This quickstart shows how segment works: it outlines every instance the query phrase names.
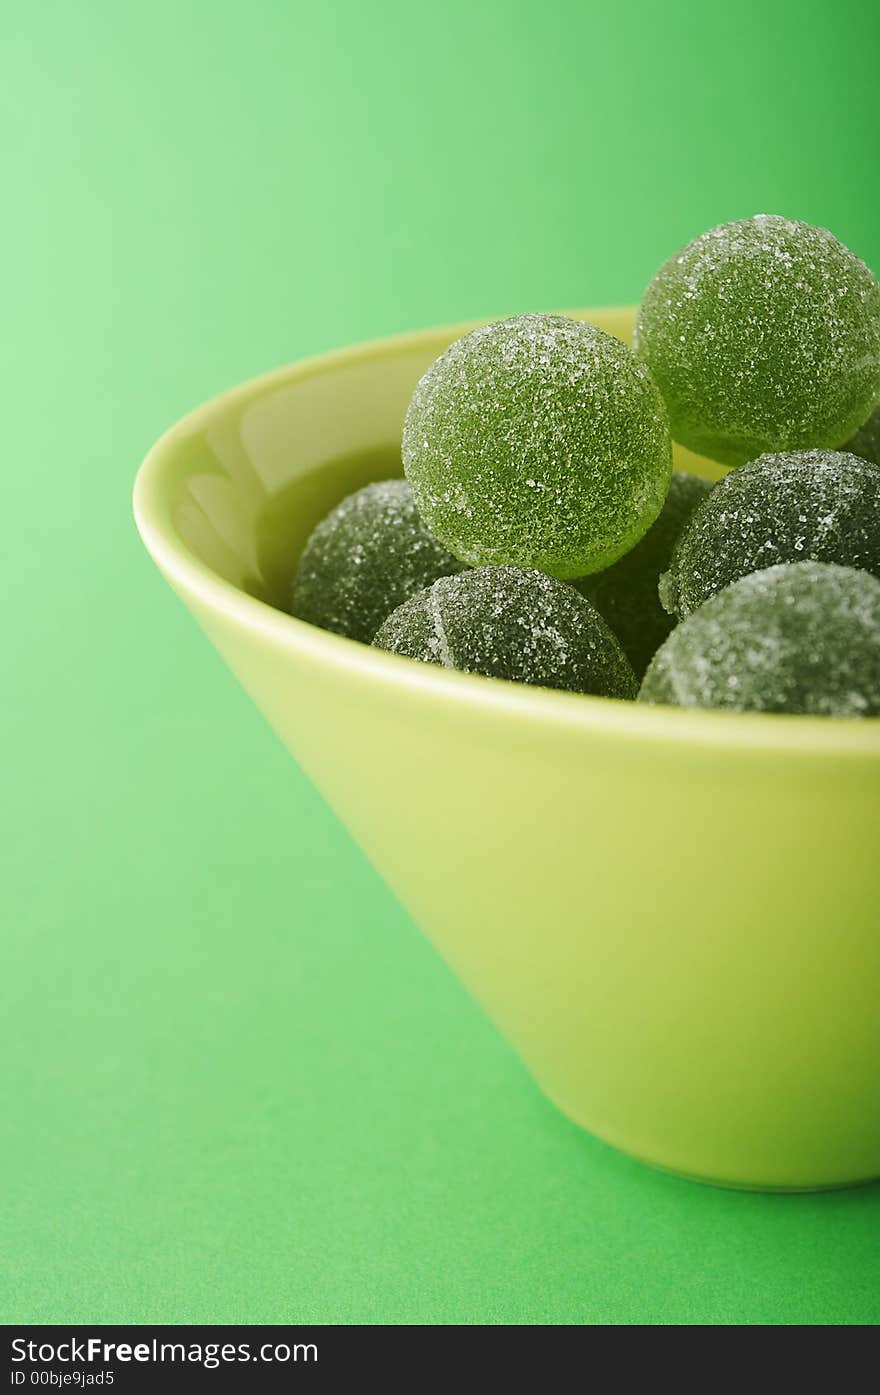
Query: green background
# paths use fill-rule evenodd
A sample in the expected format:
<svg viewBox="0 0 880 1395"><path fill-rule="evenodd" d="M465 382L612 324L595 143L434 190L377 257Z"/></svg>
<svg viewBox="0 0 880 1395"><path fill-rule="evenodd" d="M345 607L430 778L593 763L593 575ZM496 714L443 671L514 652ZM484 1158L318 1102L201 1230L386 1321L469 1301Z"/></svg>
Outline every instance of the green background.
<svg viewBox="0 0 880 1395"><path fill-rule="evenodd" d="M688 237L723 219L771 210L825 224L879 267L877 3L527 3L234 3L139 3L15 4L6 19L0 85L3 144L3 658L3 909L0 1316L7 1321L782 1323L880 1320L880 1188L796 1198L727 1193L656 1174L589 1139L555 1112L398 906L249 704L147 560L130 522L130 488L138 461L161 430L206 396L295 357L405 328L539 308L634 301L658 264ZM670 873L688 862L668 830Z"/></svg>

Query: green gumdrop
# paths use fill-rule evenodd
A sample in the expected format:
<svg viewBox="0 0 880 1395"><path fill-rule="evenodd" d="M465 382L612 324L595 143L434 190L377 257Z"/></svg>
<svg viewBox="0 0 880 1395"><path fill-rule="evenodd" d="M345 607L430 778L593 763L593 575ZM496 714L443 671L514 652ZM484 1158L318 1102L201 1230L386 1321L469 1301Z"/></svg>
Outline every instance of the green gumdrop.
<svg viewBox="0 0 880 1395"><path fill-rule="evenodd" d="M634 698L638 684L622 648L596 609L574 589L537 571L506 566L481 568L440 579L392 612L372 641L376 647L423 662L544 687L621 698Z"/></svg>
<svg viewBox="0 0 880 1395"><path fill-rule="evenodd" d="M475 329L452 344L420 380L407 412L403 435L403 462L417 504L431 533L465 563L536 567L560 578L574 578L609 565L634 545L659 515L671 473L671 445L665 408L649 372L620 341L589 324L554 315L531 314Z"/></svg>
<svg viewBox="0 0 880 1395"><path fill-rule="evenodd" d="M682 618L698 608L709 597L743 575L780 563L812 560L862 568L880 575L880 468L845 452L815 450L764 456L727 475L696 508L677 541L668 572L660 580L660 597L667 609Z"/></svg>
<svg viewBox="0 0 880 1395"><path fill-rule="evenodd" d="M638 354L649 366L667 404L674 439L698 452L735 467L763 453L839 445L865 420L880 395L880 285L866 265L825 229L775 216L763 215L719 226L692 241L662 266L647 288L638 313L634 342Z"/></svg>
<svg viewBox="0 0 880 1395"><path fill-rule="evenodd" d="M661 604L658 594L658 580L669 565L676 540L694 510L713 488L709 481L685 472L676 471L672 475L669 492L660 515L642 539L631 551L606 570L571 583L596 606L620 641L638 677L643 675L651 658L673 627L674 621Z"/></svg>
<svg viewBox="0 0 880 1395"><path fill-rule="evenodd" d="M880 716L880 580L863 571L818 561L779 565L747 575L714 596L673 630L650 664L639 694L639 701L682 706L848 717Z"/></svg>
<svg viewBox="0 0 880 1395"><path fill-rule="evenodd" d="M878 407L863 425L853 435L841 449L847 451L880 466L880 407Z"/></svg>
<svg viewBox="0 0 880 1395"><path fill-rule="evenodd" d="M429 535L415 506L406 480L394 479L371 484L348 496L313 529L300 560L293 586L292 614L320 627L369 644L383 620L404 601L440 576L460 571L462 564Z"/></svg>

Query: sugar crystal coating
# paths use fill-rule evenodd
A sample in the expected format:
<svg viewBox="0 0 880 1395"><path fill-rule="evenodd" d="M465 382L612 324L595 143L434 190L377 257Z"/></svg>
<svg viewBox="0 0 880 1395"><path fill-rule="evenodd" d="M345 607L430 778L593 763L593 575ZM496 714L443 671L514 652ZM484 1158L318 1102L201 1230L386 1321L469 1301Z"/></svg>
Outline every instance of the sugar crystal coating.
<svg viewBox="0 0 880 1395"><path fill-rule="evenodd" d="M849 453L816 450L763 456L724 477L691 515L676 543L668 572L660 580L660 597L666 609L682 618L692 612L714 593L740 577L779 563L813 560L861 568L880 575L880 468Z"/></svg>
<svg viewBox="0 0 880 1395"><path fill-rule="evenodd" d="M653 659L639 693L639 701L684 706L852 717L880 716L880 580L863 571L820 562L777 565L743 577L705 603L674 630Z"/></svg>
<svg viewBox="0 0 880 1395"><path fill-rule="evenodd" d="M838 445L863 423L880 396L880 285L866 265L825 229L769 214L720 225L692 241L662 266L649 285L639 309L634 340L637 353L649 365L666 402L674 438L694 450L729 465L740 465L762 453Z"/></svg>
<svg viewBox="0 0 880 1395"><path fill-rule="evenodd" d="M537 571L506 566L481 568L442 578L403 604L389 616L374 638L374 646L430 664L551 688L622 698L634 698L638 685L621 646L596 609L574 589Z"/></svg>
<svg viewBox="0 0 880 1395"><path fill-rule="evenodd" d="M292 614L317 626L368 643L390 611L440 576L460 571L462 564L431 537L424 526L406 480L394 479L368 485L347 497L315 527L302 554L294 582Z"/></svg>
<svg viewBox="0 0 880 1395"><path fill-rule="evenodd" d="M576 580L572 584L597 607L620 641L638 677L643 675L651 658L673 627L674 619L662 606L658 593L658 580L669 565L676 540L694 510L713 487L709 481L685 472L674 471L668 495L659 517L638 544L616 563L601 572Z"/></svg>
<svg viewBox="0 0 880 1395"><path fill-rule="evenodd" d="M403 464L427 528L466 564L535 566L556 577L573 578L609 565L635 544L657 517L666 495L671 468L671 444L665 408L650 373L620 341L589 324L554 315L532 313L473 330L452 344L420 379L407 412L403 435Z"/></svg>
<svg viewBox="0 0 880 1395"><path fill-rule="evenodd" d="M880 407L878 407L868 419L841 448L847 451L880 466Z"/></svg>

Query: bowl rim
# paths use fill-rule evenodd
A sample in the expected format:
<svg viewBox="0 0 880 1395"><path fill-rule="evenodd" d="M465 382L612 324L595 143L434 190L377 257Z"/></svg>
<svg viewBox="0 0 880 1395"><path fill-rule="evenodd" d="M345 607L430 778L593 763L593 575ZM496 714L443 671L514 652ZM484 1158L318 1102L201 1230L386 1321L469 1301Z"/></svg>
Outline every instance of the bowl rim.
<svg viewBox="0 0 880 1395"><path fill-rule="evenodd" d="M253 596L223 578L191 551L173 524L172 491L181 482L177 446L210 423L216 415L238 409L280 387L364 362L404 354L442 338L450 341L487 320L476 320L391 335L304 358L261 374L215 396L182 417L159 437L142 461L134 482L133 507L136 525L147 551L175 588L193 597L201 606L311 662L335 670L348 670L370 684L477 711L489 711L528 723L625 737L628 742L664 743L785 755L880 759L880 718L835 718L663 706L546 689L415 662L315 627ZM634 315L635 307L616 306L561 312L586 320Z"/></svg>

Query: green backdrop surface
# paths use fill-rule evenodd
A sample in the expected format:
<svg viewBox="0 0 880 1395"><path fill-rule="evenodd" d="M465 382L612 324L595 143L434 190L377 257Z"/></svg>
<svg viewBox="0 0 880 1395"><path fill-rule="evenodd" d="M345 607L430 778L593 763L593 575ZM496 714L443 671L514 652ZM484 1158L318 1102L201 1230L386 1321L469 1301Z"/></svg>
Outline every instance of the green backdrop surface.
<svg viewBox="0 0 880 1395"><path fill-rule="evenodd" d="M825 224L880 267L878 50L880 18L875 2L693 3L395 3L101 3L13 5L2 49L3 212L3 704L2 907L0 1178L0 1319L8 1321L776 1323L880 1321L880 1187L820 1196L741 1196L660 1176L591 1140L555 1112L428 946L268 730L150 565L130 523L129 492L137 462L160 431L200 400L282 361L399 329L530 309L633 301L658 263L688 237L723 219L771 210ZM670 870L687 862L669 829Z"/></svg>

